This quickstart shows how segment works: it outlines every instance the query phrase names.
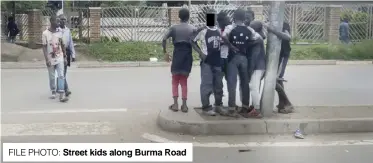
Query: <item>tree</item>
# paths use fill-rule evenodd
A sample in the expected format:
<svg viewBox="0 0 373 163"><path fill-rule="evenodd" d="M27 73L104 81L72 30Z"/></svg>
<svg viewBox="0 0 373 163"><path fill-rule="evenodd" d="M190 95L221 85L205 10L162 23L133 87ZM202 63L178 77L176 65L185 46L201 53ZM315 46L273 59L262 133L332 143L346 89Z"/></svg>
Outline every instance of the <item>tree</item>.
<svg viewBox="0 0 373 163"><path fill-rule="evenodd" d="M32 9L43 9L46 7L47 1L16 1L15 4L15 10L17 14L24 14L28 11ZM2 1L1 4L1 10L4 11L8 11L12 10L13 6L13 4L11 4L15 1Z"/></svg>

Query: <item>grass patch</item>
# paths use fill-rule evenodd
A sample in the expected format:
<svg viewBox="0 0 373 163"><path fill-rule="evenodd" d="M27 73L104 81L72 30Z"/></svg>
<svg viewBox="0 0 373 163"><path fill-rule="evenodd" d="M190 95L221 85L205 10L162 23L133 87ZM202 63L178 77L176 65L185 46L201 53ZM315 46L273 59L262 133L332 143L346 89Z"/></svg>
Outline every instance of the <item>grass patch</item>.
<svg viewBox="0 0 373 163"><path fill-rule="evenodd" d="M155 57L159 59L159 60L163 60L163 56L162 47L160 42L102 42L100 43L95 43L89 44L79 50L82 53L95 58L106 61L111 61L115 62L122 61L149 61L149 57ZM348 45L329 45L325 44L315 45L292 45L291 59L296 60L373 60L373 40L368 40L359 43ZM168 51L172 52L173 47L169 42L168 47ZM194 59L197 60L199 59L197 53L193 52Z"/></svg>

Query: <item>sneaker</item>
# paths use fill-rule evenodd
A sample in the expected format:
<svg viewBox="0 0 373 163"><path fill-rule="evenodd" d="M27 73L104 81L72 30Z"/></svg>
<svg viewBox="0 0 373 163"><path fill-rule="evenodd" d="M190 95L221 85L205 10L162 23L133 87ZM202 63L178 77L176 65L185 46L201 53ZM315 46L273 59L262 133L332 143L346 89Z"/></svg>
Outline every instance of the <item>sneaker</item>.
<svg viewBox="0 0 373 163"><path fill-rule="evenodd" d="M203 115L204 114L208 116L216 116L216 112L213 110L209 110L207 111L203 111Z"/></svg>
<svg viewBox="0 0 373 163"><path fill-rule="evenodd" d="M71 95L71 91L66 91L66 97L70 97L68 96Z"/></svg>
<svg viewBox="0 0 373 163"><path fill-rule="evenodd" d="M187 105L182 105L181 107L181 111L185 113L188 112L188 108Z"/></svg>
<svg viewBox="0 0 373 163"><path fill-rule="evenodd" d="M210 105L209 107L205 107L202 109L202 113L208 116L216 116L216 112L214 110Z"/></svg>
<svg viewBox="0 0 373 163"><path fill-rule="evenodd" d="M50 99L55 99L56 97L56 91L52 91L52 96L51 94Z"/></svg>
<svg viewBox="0 0 373 163"><path fill-rule="evenodd" d="M238 106L233 106L235 107L228 107L228 112L227 116L231 117L235 117L238 118L239 117L239 113L240 109Z"/></svg>
<svg viewBox="0 0 373 163"><path fill-rule="evenodd" d="M169 109L175 112L179 111L178 110L178 104L173 104L169 106Z"/></svg>
<svg viewBox="0 0 373 163"><path fill-rule="evenodd" d="M262 116L260 110L254 108L246 114L242 115L246 118L262 118Z"/></svg>
<svg viewBox="0 0 373 163"><path fill-rule="evenodd" d="M218 106L215 106L216 113L221 114L219 115L225 116L229 115L229 110L220 105L216 105Z"/></svg>
<svg viewBox="0 0 373 163"><path fill-rule="evenodd" d="M304 136L300 130L299 129L295 131L294 136L295 138L300 139L304 139Z"/></svg>
<svg viewBox="0 0 373 163"><path fill-rule="evenodd" d="M68 100L68 99L65 95L65 93L61 93L60 96L60 102L67 102Z"/></svg>

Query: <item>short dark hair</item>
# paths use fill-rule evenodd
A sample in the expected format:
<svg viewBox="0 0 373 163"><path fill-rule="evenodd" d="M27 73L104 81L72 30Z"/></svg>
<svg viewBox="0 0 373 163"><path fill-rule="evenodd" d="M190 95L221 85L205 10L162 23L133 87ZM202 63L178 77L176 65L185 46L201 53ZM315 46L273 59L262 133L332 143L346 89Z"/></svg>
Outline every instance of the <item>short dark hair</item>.
<svg viewBox="0 0 373 163"><path fill-rule="evenodd" d="M227 16L227 13L223 11L222 11L218 13L217 16L217 21L220 22L225 20Z"/></svg>
<svg viewBox="0 0 373 163"><path fill-rule="evenodd" d="M179 10L179 18L182 19L180 20L185 22L188 21L190 17L190 13L188 9L184 8L183 8Z"/></svg>
<svg viewBox="0 0 373 163"><path fill-rule="evenodd" d="M57 16L53 15L52 15L49 20L51 22L57 20Z"/></svg>
<svg viewBox="0 0 373 163"><path fill-rule="evenodd" d="M253 20L255 18L255 14L254 11L253 11L250 9L248 9L247 11L247 15L248 13L250 17L251 15Z"/></svg>
<svg viewBox="0 0 373 163"><path fill-rule="evenodd" d="M245 10L241 9L237 9L234 13L234 19L240 21L244 21L245 19Z"/></svg>
<svg viewBox="0 0 373 163"><path fill-rule="evenodd" d="M250 27L252 28L257 32L261 32L263 28L263 26L262 22L258 21L253 21L250 23Z"/></svg>
<svg viewBox="0 0 373 163"><path fill-rule="evenodd" d="M14 20L13 16L9 16L8 19L8 21L14 21Z"/></svg>
<svg viewBox="0 0 373 163"><path fill-rule="evenodd" d="M226 12L221 11L221 13L220 11L217 15L217 21L219 25L220 28L224 30L226 26L230 24L230 21L228 16Z"/></svg>

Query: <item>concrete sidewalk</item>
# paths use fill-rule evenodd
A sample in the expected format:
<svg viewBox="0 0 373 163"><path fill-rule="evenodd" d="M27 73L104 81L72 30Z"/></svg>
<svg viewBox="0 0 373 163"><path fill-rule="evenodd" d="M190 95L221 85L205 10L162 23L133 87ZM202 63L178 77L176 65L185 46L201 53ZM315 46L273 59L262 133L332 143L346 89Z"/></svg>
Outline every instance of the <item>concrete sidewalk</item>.
<svg viewBox="0 0 373 163"><path fill-rule="evenodd" d="M80 61L77 62L72 64L72 67L81 68L107 68L130 67L165 67L170 66L170 63L162 62L149 62L145 61L137 62L110 62L88 61L78 62ZM346 64L350 65L373 64L373 62L371 61L348 61L326 60L290 60L288 65L346 65ZM1 64L1 68L4 69L34 69L45 68L45 62L2 62ZM193 63L195 64L193 65L198 66L199 62L198 61Z"/></svg>
<svg viewBox="0 0 373 163"><path fill-rule="evenodd" d="M161 110L158 117L157 122L160 128L167 131L193 135L228 135L251 134L290 134L299 129L303 130L306 134L329 133L365 132L373 132L373 106L350 106L348 107L296 107L295 113L289 114L277 114L270 118L257 119L235 118L218 116L214 117L207 117L200 114L201 110L199 109L192 109L187 113L177 112L173 112L167 109Z"/></svg>

